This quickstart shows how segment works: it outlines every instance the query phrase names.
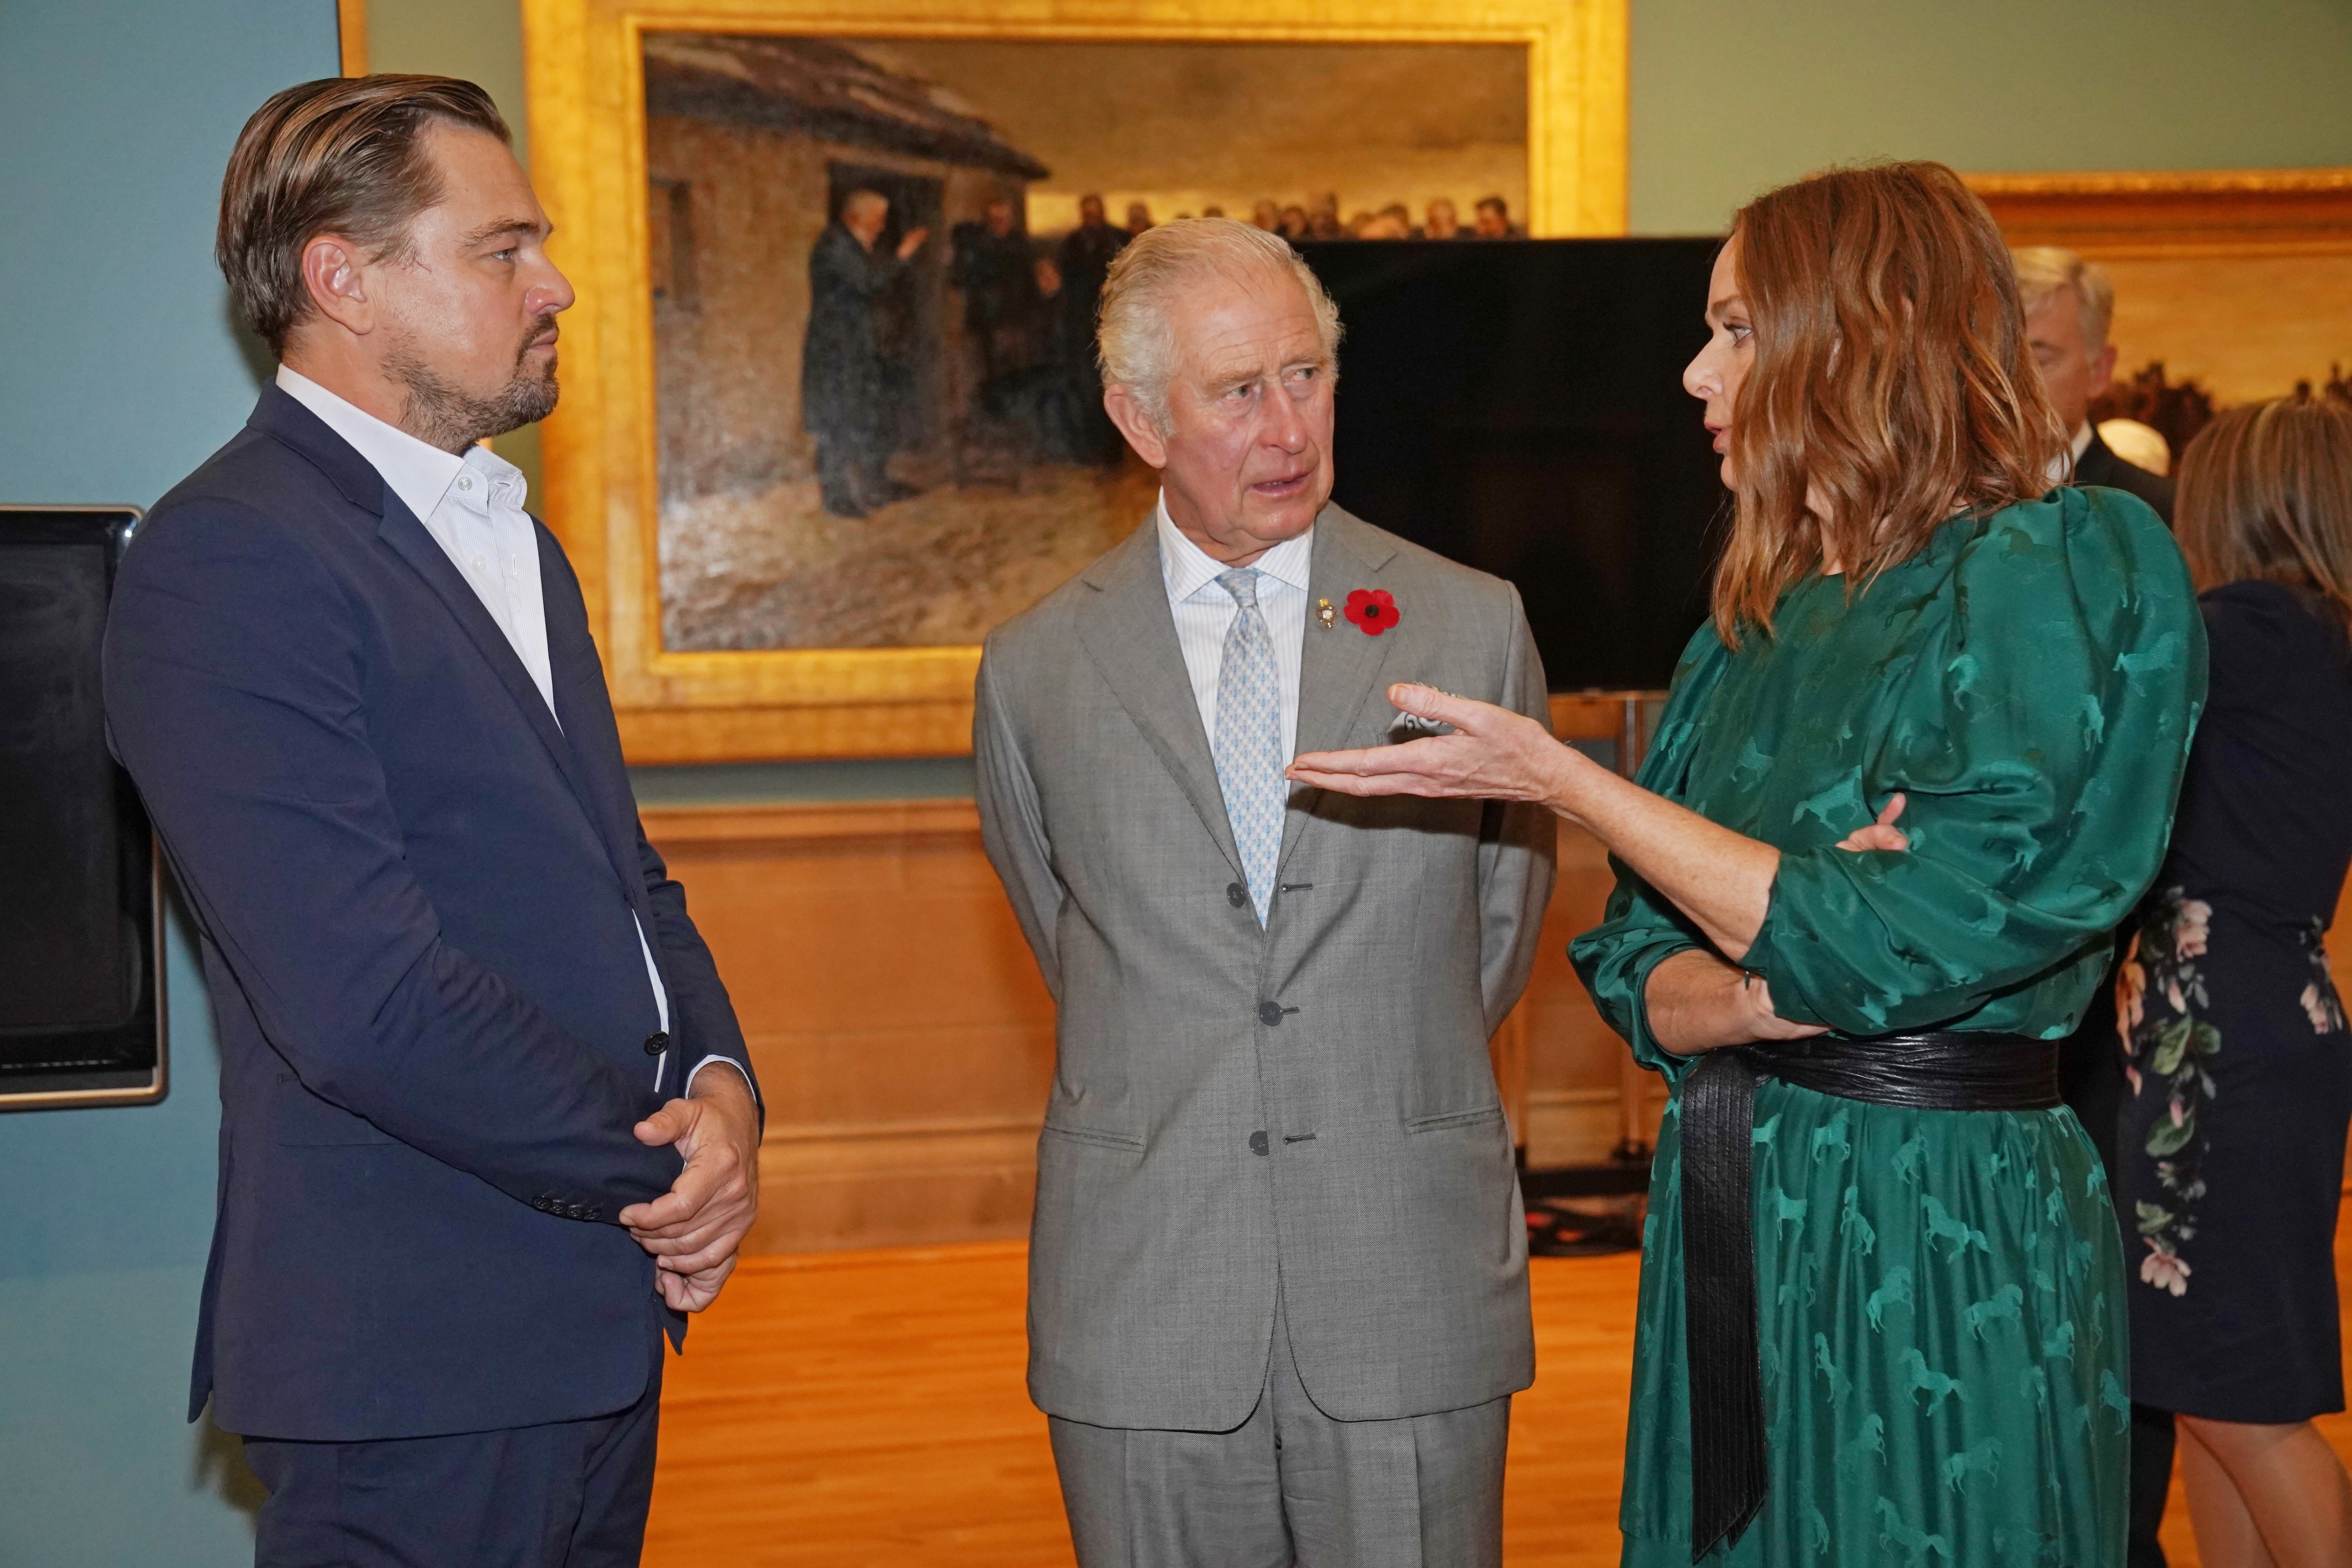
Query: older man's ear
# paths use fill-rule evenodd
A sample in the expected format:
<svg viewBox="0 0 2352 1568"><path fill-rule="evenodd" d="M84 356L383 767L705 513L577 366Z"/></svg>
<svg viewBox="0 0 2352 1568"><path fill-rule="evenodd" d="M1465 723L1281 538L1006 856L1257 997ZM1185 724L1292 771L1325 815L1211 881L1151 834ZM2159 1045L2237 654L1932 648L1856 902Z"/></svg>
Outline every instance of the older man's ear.
<svg viewBox="0 0 2352 1568"><path fill-rule="evenodd" d="M1166 468L1168 454L1165 438L1139 399L1125 384L1114 384L1105 387L1104 403L1107 415L1146 464L1156 469Z"/></svg>

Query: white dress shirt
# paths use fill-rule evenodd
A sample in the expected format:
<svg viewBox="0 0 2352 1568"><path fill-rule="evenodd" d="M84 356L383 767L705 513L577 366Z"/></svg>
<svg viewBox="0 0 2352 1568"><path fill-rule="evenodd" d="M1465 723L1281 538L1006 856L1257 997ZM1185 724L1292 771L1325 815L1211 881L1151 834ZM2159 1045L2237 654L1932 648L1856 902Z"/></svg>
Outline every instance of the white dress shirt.
<svg viewBox="0 0 2352 1568"><path fill-rule="evenodd" d="M526 507L527 481L521 471L483 446L471 447L461 459L373 416L282 364L274 378L278 386L300 403L365 458L446 553L512 647L557 722L536 533ZM662 1031L669 1030L668 997L640 921L637 932ZM688 1076L687 1088L703 1068L727 1058L708 1055ZM667 1056L656 1060L656 1089Z"/></svg>
<svg viewBox="0 0 2352 1568"><path fill-rule="evenodd" d="M1232 567L1214 560L1179 530L1167 512L1163 493L1155 514L1163 578L1181 648L1206 734L1214 747L1217 696L1224 638L1237 613L1236 602L1215 580ZM1270 637L1276 666L1285 759L1296 756L1303 646L1307 616L1313 529L1275 546L1251 564L1261 574L1257 601Z"/></svg>
<svg viewBox="0 0 2352 1568"><path fill-rule="evenodd" d="M2053 461L2050 482L2053 488L2071 482L2074 470L2092 441L2095 426L2086 419L2077 429L2072 438L2068 454Z"/></svg>

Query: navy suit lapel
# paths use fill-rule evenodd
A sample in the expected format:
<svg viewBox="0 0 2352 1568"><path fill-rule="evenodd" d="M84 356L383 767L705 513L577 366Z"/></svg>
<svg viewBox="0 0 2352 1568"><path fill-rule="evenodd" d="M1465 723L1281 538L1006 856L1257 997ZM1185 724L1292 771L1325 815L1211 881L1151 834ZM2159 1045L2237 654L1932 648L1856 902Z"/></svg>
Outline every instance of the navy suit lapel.
<svg viewBox="0 0 2352 1568"><path fill-rule="evenodd" d="M420 576L491 668L567 785L644 921L646 899L634 834L620 843L610 813L601 806L595 783L507 637L448 555L365 458L304 405L274 384L265 385L248 425L284 443L319 468L346 500L376 520L378 536ZM564 701L565 669L554 623L560 606L542 549L541 581L550 629L550 657L558 702ZM584 611L578 611L576 589L561 612L583 615L578 632L585 639Z"/></svg>
<svg viewBox="0 0 2352 1568"><path fill-rule="evenodd" d="M493 670L593 822L598 816L579 760L548 705L506 636L444 550L397 496L386 490L379 534L429 585Z"/></svg>
<svg viewBox="0 0 2352 1568"><path fill-rule="evenodd" d="M1081 605L1075 618L1079 637L1100 674L1194 808L1221 853L1238 875L1243 871L1210 747L1176 634L1160 562L1155 521L1148 521L1129 541L1082 574L1096 594Z"/></svg>
<svg viewBox="0 0 2352 1568"><path fill-rule="evenodd" d="M539 552L544 615L549 636L551 679L562 733L572 742L583 802L650 939L656 928L638 847L638 821L604 679L577 583L554 538L542 525L534 528Z"/></svg>

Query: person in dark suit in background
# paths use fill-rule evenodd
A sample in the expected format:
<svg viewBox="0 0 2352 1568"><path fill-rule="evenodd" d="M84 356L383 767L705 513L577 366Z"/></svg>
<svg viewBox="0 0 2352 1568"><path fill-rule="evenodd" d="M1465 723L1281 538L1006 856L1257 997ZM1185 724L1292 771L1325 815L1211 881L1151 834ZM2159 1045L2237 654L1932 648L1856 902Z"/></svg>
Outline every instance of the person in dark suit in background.
<svg viewBox="0 0 2352 1568"><path fill-rule="evenodd" d="M2071 467L2052 476L2053 481L2124 489L2147 502L2168 526L2173 520L2172 481L2126 462L2109 449L2089 420L2089 405L2112 382L2117 350L2108 342L2114 305L2113 285L2105 271L2064 248L2040 246L2012 250L2030 343L2053 409L2072 437ZM2063 1099L2082 1121L2113 1182L2125 1086L2117 1056L2116 1016L2112 977L2095 992L2080 1025L2061 1050ZM2171 1413L2135 1403L2132 1430L2128 1568L2166 1568L2158 1537L2172 1469L2175 1438ZM2126 1255L2137 1258L2138 1249L2126 1236Z"/></svg>
<svg viewBox="0 0 2352 1568"><path fill-rule="evenodd" d="M523 476L478 441L543 417L555 404L556 320L574 296L542 248L549 226L489 98L470 82L376 75L303 83L272 97L244 128L225 179L217 250L236 310L283 362L243 430L157 504L123 560L106 637L103 687L113 748L139 787L195 919L222 1053L220 1194L194 1352L189 1418L210 1403L269 1493L256 1521L258 1568L615 1565L638 1562L654 1467L664 1342L717 1297L756 1210L759 1105L741 1033L710 954L638 821L579 584L554 537L525 513Z"/></svg>
<svg viewBox="0 0 2352 1568"><path fill-rule="evenodd" d="M2064 248L2040 246L2012 251L2021 297L2027 307L2030 341L2053 405L2072 436L2071 482L2122 489L2147 502L2169 526L2172 520L2174 487L2170 479L2122 459L2105 444L2089 417L2090 405L2112 383L2117 351L2108 340L2114 308L2113 284L2103 269Z"/></svg>
<svg viewBox="0 0 2352 1568"><path fill-rule="evenodd" d="M887 475L886 464L895 447L895 415L887 370L876 331L877 302L926 241L928 229L908 229L891 251L876 255L875 247L887 223L889 201L876 191L858 189L845 196L839 214L819 237L810 257L810 312L804 339L802 388L803 426L815 437L822 504L833 515L855 518L919 492Z"/></svg>

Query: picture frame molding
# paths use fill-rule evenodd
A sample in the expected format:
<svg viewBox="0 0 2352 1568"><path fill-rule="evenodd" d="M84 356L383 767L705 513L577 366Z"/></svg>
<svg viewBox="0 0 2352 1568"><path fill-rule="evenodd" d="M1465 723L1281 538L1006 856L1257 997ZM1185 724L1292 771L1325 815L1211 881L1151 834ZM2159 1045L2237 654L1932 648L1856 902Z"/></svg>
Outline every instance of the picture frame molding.
<svg viewBox="0 0 2352 1568"><path fill-rule="evenodd" d="M658 561L659 494L642 41L647 33L1119 42L1518 44L1528 48L1529 234L1542 237L1623 234L1627 222L1627 0L1492 0L1474 9L1434 0L522 0L533 184L556 228L550 247L579 292L562 321L562 404L542 427L542 509L577 571L604 658L626 756L635 763L962 754L968 751L978 646L684 652L663 647Z"/></svg>

